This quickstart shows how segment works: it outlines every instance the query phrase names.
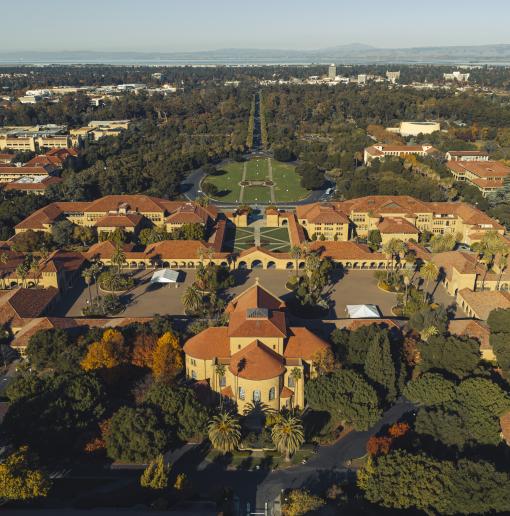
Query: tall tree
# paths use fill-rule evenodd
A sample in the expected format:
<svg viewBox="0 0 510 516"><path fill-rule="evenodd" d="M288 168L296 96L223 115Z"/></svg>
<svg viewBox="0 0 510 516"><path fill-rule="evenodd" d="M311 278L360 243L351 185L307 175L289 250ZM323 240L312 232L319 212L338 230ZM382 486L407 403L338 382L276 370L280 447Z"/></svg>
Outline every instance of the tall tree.
<svg viewBox="0 0 510 516"><path fill-rule="evenodd" d="M278 450L285 456L285 461L289 462L291 460L291 456L298 451L304 442L304 435L302 423L298 418L288 416L279 418L273 427L271 435L273 442Z"/></svg>
<svg viewBox="0 0 510 516"><path fill-rule="evenodd" d="M388 400L393 400L397 397L396 378L396 370L394 361L391 350L391 345L387 335L381 340L375 338L368 350L364 367L365 374L380 388Z"/></svg>
<svg viewBox="0 0 510 516"><path fill-rule="evenodd" d="M227 413L221 413L218 415L214 416L209 424L208 431L209 438L213 447L224 453L232 452L238 447L241 437L241 428L238 419L234 416Z"/></svg>

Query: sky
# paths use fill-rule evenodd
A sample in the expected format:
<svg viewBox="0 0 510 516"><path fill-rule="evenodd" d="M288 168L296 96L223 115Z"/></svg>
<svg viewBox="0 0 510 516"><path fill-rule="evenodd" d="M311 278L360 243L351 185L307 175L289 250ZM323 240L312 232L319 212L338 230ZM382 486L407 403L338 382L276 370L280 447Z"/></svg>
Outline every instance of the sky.
<svg viewBox="0 0 510 516"><path fill-rule="evenodd" d="M206 50L232 48L317 49L353 43L361 43L384 48L395 48L419 46L469 45L509 43L510 0L424 0L420 2L405 0L126 0L87 0L83 2L71 2L67 0L23 0L16 12L7 15L14 23L3 23L0 33L0 51L77 51L158 51L162 52Z"/></svg>

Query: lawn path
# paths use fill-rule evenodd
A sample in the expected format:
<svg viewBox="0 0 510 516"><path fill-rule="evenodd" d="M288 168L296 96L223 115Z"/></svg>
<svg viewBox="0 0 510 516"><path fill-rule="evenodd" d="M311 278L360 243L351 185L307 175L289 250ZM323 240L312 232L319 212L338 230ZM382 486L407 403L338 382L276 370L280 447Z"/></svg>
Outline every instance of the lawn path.
<svg viewBox="0 0 510 516"><path fill-rule="evenodd" d="M271 202L274 203L276 202L275 195L275 191L273 177L272 162L271 158L267 158L268 166L268 172L269 180L273 182L273 184L270 188L270 194Z"/></svg>
<svg viewBox="0 0 510 516"><path fill-rule="evenodd" d="M247 168L247 161L245 161L243 165L243 172L241 182L243 182L246 180ZM244 195L244 191L245 187L241 183L239 199L239 202L242 203L243 201Z"/></svg>

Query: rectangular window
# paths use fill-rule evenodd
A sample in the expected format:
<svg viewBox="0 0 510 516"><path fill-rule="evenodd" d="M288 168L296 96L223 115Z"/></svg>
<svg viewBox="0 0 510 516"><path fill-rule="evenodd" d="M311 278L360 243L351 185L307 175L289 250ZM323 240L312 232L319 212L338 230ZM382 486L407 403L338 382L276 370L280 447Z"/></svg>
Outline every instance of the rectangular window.
<svg viewBox="0 0 510 516"><path fill-rule="evenodd" d="M243 387L239 387L238 390L238 395L239 399L244 400L245 398L245 392Z"/></svg>
<svg viewBox="0 0 510 516"><path fill-rule="evenodd" d="M195 379L196 381L197 376L196 371L191 371L191 375L192 379Z"/></svg>
<svg viewBox="0 0 510 516"><path fill-rule="evenodd" d="M221 376L219 380L219 383L220 387L225 387L226 385L226 378L225 376Z"/></svg>

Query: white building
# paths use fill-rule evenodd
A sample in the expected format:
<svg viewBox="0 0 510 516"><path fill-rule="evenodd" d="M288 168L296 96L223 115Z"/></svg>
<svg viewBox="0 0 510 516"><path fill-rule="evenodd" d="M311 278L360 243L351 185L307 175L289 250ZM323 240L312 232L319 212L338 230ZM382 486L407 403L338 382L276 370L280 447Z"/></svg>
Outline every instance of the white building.
<svg viewBox="0 0 510 516"><path fill-rule="evenodd" d="M386 77L388 81L394 84L400 79L400 71L387 71L386 73Z"/></svg>
<svg viewBox="0 0 510 516"><path fill-rule="evenodd" d="M328 77L330 80L334 80L336 76L337 73L336 66L335 64L330 64L328 70Z"/></svg>
<svg viewBox="0 0 510 516"><path fill-rule="evenodd" d="M478 150L472 150L470 151L448 151L446 154L446 159L449 161L489 161L489 155L487 152Z"/></svg>
<svg viewBox="0 0 510 516"><path fill-rule="evenodd" d="M400 123L399 127L393 128L387 128L388 131L399 134L404 137L417 136L420 134L431 134L437 131L440 131L440 123L436 122L420 122L404 121Z"/></svg>
<svg viewBox="0 0 510 516"><path fill-rule="evenodd" d="M468 82L470 75L470 73L462 73L459 71L455 71L451 73L444 73L443 76L445 81L453 81L464 82Z"/></svg>

